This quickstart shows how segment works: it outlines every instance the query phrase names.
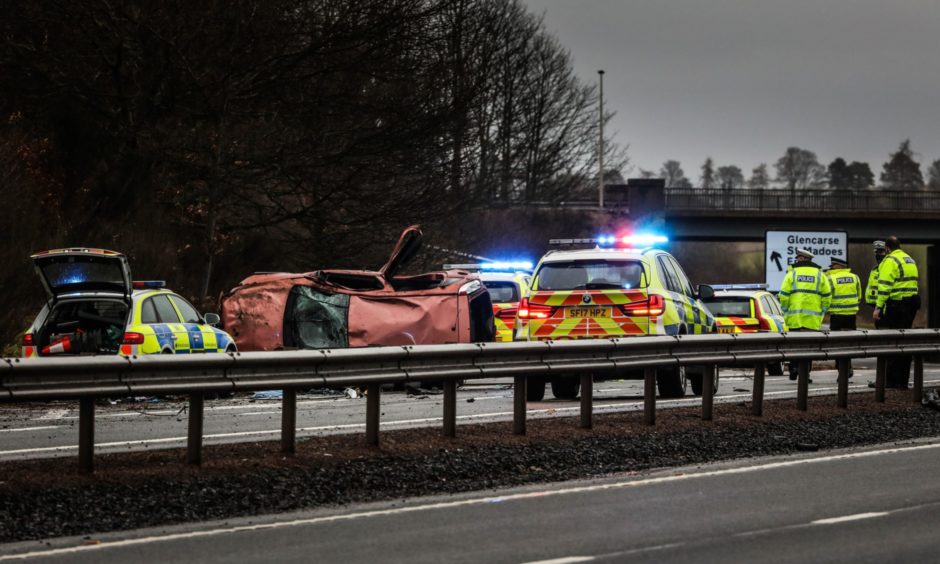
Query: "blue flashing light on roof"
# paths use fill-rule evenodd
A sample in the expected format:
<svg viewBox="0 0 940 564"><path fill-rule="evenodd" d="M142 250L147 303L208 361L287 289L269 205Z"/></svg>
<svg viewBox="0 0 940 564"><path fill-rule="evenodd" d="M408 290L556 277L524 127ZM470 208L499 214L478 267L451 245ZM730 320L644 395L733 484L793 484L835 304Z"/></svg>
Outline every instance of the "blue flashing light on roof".
<svg viewBox="0 0 940 564"><path fill-rule="evenodd" d="M523 271L531 271L533 268L533 263L530 261L493 261L495 262L481 263L480 266L482 270L493 271L504 271L508 272Z"/></svg>
<svg viewBox="0 0 940 564"><path fill-rule="evenodd" d="M715 290L768 290L768 284L758 283L751 283L749 284L724 284L710 285Z"/></svg>
<svg viewBox="0 0 940 564"><path fill-rule="evenodd" d="M133 289L154 289L163 288L166 286L166 282L161 280L149 280L145 281L133 281Z"/></svg>
<svg viewBox="0 0 940 564"><path fill-rule="evenodd" d="M610 247L614 245L617 239L612 235L601 235L596 239L598 246L604 247Z"/></svg>
<svg viewBox="0 0 940 564"><path fill-rule="evenodd" d="M599 247L604 248L618 247L619 248L644 248L668 242L668 237L662 235L652 234L636 234L616 236L608 234L604 234L597 237L594 241Z"/></svg>

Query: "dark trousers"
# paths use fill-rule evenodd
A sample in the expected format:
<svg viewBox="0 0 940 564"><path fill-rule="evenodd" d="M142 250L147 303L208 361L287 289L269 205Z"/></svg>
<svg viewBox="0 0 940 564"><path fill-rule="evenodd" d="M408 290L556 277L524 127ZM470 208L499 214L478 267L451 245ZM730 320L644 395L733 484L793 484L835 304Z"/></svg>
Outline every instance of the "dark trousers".
<svg viewBox="0 0 940 564"><path fill-rule="evenodd" d="M856 315L838 315L832 314L830 317L830 331L841 331L854 330L857 328L856 321Z"/></svg>
<svg viewBox="0 0 940 564"><path fill-rule="evenodd" d="M883 309L880 329L911 329L919 304L919 298L915 296L899 300L889 300ZM911 355L887 357L886 362L886 387L906 389L908 385L912 357Z"/></svg>

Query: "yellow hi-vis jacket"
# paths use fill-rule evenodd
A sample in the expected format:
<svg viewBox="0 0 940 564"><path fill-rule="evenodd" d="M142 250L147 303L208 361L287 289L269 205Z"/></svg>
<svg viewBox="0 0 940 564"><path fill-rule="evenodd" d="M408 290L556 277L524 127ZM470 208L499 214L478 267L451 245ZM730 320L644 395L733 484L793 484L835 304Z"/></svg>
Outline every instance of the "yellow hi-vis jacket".
<svg viewBox="0 0 940 564"><path fill-rule="evenodd" d="M860 280L856 274L852 273L849 268L840 268L836 269L830 269L827 273L832 289L832 297L828 312L832 315L853 315L857 314L862 296Z"/></svg>
<svg viewBox="0 0 940 564"><path fill-rule="evenodd" d="M885 303L889 300L901 300L918 294L918 269L914 260L904 251L897 249L888 254L879 265L878 295L876 304L877 308L884 308Z"/></svg>
<svg viewBox="0 0 940 564"><path fill-rule="evenodd" d="M880 263L872 268L869 275L868 282L865 293L865 302L873 307L876 307L878 292L878 275Z"/></svg>
<svg viewBox="0 0 940 564"><path fill-rule="evenodd" d="M815 263L796 263L784 278L779 295L779 299L785 314L785 323L789 329L803 329L819 330L824 316L830 305L832 292L830 282L828 278Z"/></svg>

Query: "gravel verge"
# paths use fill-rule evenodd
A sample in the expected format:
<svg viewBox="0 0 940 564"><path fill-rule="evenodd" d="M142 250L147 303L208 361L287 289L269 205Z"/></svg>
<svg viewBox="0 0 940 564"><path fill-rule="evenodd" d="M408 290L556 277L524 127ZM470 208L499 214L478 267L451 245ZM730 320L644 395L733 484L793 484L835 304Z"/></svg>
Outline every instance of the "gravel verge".
<svg viewBox="0 0 940 564"><path fill-rule="evenodd" d="M0 543L291 511L335 505L587 478L611 474L811 450L841 448L940 436L940 413L911 402L909 393L889 390L884 405L874 402L871 394L852 395L849 411L836 408L834 396L811 398L809 412L796 411L793 399L766 402L764 418L751 416L749 404L716 405L714 422L701 422L699 408L659 410L655 427L644 426L641 413L595 414L595 429L582 430L573 416L529 421L527 437L512 436L510 422L459 426L457 439L444 439L436 429L409 429L383 432L381 449L366 446L361 435L329 436L301 440L296 456L282 456L275 441L206 447L201 469L184 465L184 452L179 450L103 455L96 458L97 468L95 476L79 476L74 458L0 463Z"/></svg>

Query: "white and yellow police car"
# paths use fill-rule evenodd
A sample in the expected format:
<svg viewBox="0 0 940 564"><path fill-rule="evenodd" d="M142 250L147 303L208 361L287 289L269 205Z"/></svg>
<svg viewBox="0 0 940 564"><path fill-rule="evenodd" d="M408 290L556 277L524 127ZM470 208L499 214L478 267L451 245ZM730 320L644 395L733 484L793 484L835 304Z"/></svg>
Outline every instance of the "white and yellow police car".
<svg viewBox="0 0 940 564"><path fill-rule="evenodd" d="M132 281L128 261L122 253L102 249L70 248L40 252L31 256L47 294L47 302L23 337L22 357L87 354L119 354L127 356L142 354L183 354L213 352L236 352L236 346L232 338L224 331L213 326L219 322L219 316L211 313L203 316L184 298L165 288L163 281Z"/></svg>
<svg viewBox="0 0 940 564"><path fill-rule="evenodd" d="M714 331L715 319L701 300L714 294L709 286L694 288L674 257L654 245L669 241L665 236L642 234L603 235L597 238L551 240L550 244L569 248L548 251L535 267L530 293L519 304L518 317L527 324L523 336L528 340L615 338L652 335L704 334ZM701 394L701 367L693 369L677 368L659 370L656 381L662 397L682 397L686 394L687 372L694 393ZM577 376L556 376L549 379L554 397L573 399L579 394L580 382ZM529 379L526 395L531 402L544 398L545 382ZM642 377L636 373L625 377ZM570 248L586 245L590 248Z"/></svg>

